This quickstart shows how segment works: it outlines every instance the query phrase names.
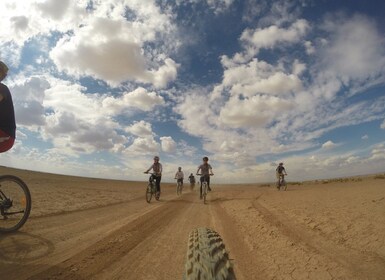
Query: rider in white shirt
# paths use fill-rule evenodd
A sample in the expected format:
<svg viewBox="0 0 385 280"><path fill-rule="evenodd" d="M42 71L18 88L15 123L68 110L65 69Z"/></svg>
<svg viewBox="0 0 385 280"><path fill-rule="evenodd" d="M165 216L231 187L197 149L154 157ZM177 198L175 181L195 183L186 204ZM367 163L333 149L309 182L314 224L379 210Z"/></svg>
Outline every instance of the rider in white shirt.
<svg viewBox="0 0 385 280"><path fill-rule="evenodd" d="M181 167L178 167L178 170L175 175L175 179L177 179L177 182L181 182L182 187L183 185L184 174Z"/></svg>

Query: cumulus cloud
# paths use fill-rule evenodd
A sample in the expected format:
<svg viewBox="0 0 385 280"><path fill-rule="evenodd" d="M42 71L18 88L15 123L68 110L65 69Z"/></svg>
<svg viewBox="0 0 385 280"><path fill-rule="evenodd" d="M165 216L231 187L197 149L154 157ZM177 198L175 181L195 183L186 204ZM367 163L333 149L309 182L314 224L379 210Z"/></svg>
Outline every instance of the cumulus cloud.
<svg viewBox="0 0 385 280"><path fill-rule="evenodd" d="M139 156L146 155L157 154L159 150L159 144L154 140L156 139L150 138L149 137L143 138L139 137L139 138L134 139L133 143L124 151L124 154L131 156L136 155L134 156L141 155Z"/></svg>
<svg viewBox="0 0 385 280"><path fill-rule="evenodd" d="M168 136L166 137L162 137L160 138L161 142L162 151L169 153L174 153L176 150L177 145L175 141L174 141L172 137Z"/></svg>
<svg viewBox="0 0 385 280"><path fill-rule="evenodd" d="M328 71L333 72L330 74L341 78L346 84L352 80L356 80L368 82L367 79L375 79L379 74L384 75L385 53L384 44L385 40L374 23L366 16L356 15L350 18L343 17L333 18L327 18L324 27L331 35L327 42L327 47L323 49L323 62Z"/></svg>
<svg viewBox="0 0 385 280"><path fill-rule="evenodd" d="M75 77L90 76L94 78L103 80L112 86L117 86L122 82L130 81L149 84L159 88L166 87L168 83L176 78L179 65L169 55L180 44L176 38L176 27L172 21L172 16L161 10L154 1L121 1L117 0L93 2L92 9L87 1L64 0L59 2L52 0L43 2L36 0L32 0L22 4L17 0L2 6L0 21L1 28L0 37L3 51L7 46L7 42L17 43L20 47L38 36L56 41L56 46L49 50L50 57L55 64L57 69ZM149 44L158 46L154 51L149 48Z"/></svg>
<svg viewBox="0 0 385 280"><path fill-rule="evenodd" d="M222 109L219 116L221 121L225 124L232 126L238 127L251 126L256 126L258 127L267 125L271 121L273 116L275 112L283 112L289 109L293 106L290 102L280 99L276 97L264 96L257 95L251 98L241 99L235 98L231 98Z"/></svg>
<svg viewBox="0 0 385 280"><path fill-rule="evenodd" d="M257 53L259 49L266 48L274 48L278 43L289 44L296 43L305 35L309 28L309 25L307 21L303 19L299 19L294 22L288 29L282 28L275 25L270 26L265 28L247 29L243 32L240 38L243 41L254 47Z"/></svg>
<svg viewBox="0 0 385 280"><path fill-rule="evenodd" d="M102 100L102 106L108 111L114 114L117 114L121 113L127 109L132 108L136 108L145 111L151 111L155 106L164 104L164 100L163 97L154 92L148 92L145 88L139 87L133 91L124 93L121 97L116 97L108 96Z"/></svg>
<svg viewBox="0 0 385 280"><path fill-rule="evenodd" d="M338 145L334 143L334 142L330 140L328 141L323 144L322 145L322 149L331 149L337 146Z"/></svg>
<svg viewBox="0 0 385 280"><path fill-rule="evenodd" d="M138 121L140 122L136 122L124 130L135 135L139 137L145 138L146 137L152 137L154 134L152 130L152 124L144 121Z"/></svg>

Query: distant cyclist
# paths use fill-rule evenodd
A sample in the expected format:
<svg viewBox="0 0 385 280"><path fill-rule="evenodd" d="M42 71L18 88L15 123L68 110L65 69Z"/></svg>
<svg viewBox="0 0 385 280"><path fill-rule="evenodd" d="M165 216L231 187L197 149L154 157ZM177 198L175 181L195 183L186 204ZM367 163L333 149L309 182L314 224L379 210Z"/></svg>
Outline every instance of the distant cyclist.
<svg viewBox="0 0 385 280"><path fill-rule="evenodd" d="M178 170L175 175L175 179L177 179L177 182L181 182L181 186L183 187L183 184L184 174L181 167L178 167Z"/></svg>
<svg viewBox="0 0 385 280"><path fill-rule="evenodd" d="M287 175L287 174L282 162L281 162L276 169L276 175L278 180L277 185L277 186L281 186L280 185L282 181L283 179L284 181L284 176Z"/></svg>
<svg viewBox="0 0 385 280"><path fill-rule="evenodd" d="M207 182L208 186L208 191L211 191L210 184L210 175L214 175L212 171L212 167L211 166L208 162L209 158L205 156L204 158L203 156L203 163L198 167L197 174L201 174L200 180L201 184L200 185L200 198L202 198L202 182L205 181Z"/></svg>
<svg viewBox="0 0 385 280"><path fill-rule="evenodd" d="M14 109L12 98L11 94L7 86L1 83L6 77L8 72L8 68L4 62L0 61L0 149L0 153L5 152L11 149L14 144L16 131L16 127Z"/></svg>
<svg viewBox="0 0 385 280"><path fill-rule="evenodd" d="M161 189L160 190L160 185L162 173L162 165L159 161L159 157L157 156L154 157L154 162L150 167L149 169L144 172L147 173L152 169L154 174L153 176L155 180L156 184L157 191L158 195L160 195Z"/></svg>
<svg viewBox="0 0 385 280"><path fill-rule="evenodd" d="M190 184L195 184L195 178L193 174L192 172L189 177L188 176Z"/></svg>

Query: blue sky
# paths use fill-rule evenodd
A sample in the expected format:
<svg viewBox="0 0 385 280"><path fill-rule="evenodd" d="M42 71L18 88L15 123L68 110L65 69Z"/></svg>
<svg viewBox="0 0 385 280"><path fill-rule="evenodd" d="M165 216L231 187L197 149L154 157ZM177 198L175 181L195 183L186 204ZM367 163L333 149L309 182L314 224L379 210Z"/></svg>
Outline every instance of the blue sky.
<svg viewBox="0 0 385 280"><path fill-rule="evenodd" d="M55 173L130 180L145 180L147 176L141 173L151 165L153 155L159 155L164 168L163 181L171 181L179 165L187 173L194 173L203 156L208 155L218 182L240 183L273 181L275 176L275 165L284 161L290 180L305 180L385 172L385 3L381 1L326 1L185 0L163 1L139 0L70 0L26 1L8 0L0 3L0 59L10 66L10 72L5 82L13 94L18 129L15 147L9 152L0 155L0 165Z"/></svg>

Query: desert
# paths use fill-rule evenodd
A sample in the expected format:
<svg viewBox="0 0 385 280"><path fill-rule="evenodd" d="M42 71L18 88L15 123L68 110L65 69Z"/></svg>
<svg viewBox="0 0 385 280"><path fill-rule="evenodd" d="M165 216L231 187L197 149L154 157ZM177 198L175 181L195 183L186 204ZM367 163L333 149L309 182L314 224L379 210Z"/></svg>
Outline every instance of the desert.
<svg viewBox="0 0 385 280"><path fill-rule="evenodd" d="M175 192L175 184L163 183L160 201L145 202L146 181L134 182L75 177L0 167L0 175L11 174L21 177L29 186L33 203L30 217L26 224L16 233L0 235L0 274L3 279L182 279L186 256L187 238L190 231L198 227L212 228L220 234L229 253L237 279L385 279L385 174L380 174L325 180L298 182L288 182L288 191L277 191L273 183L259 184L219 185L212 182L213 191L208 194L208 202L205 206L198 196L197 186L192 190L185 184L183 195L178 197Z"/></svg>

